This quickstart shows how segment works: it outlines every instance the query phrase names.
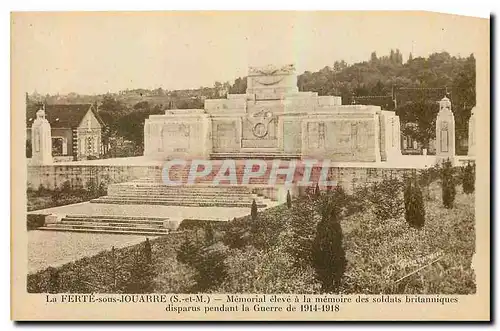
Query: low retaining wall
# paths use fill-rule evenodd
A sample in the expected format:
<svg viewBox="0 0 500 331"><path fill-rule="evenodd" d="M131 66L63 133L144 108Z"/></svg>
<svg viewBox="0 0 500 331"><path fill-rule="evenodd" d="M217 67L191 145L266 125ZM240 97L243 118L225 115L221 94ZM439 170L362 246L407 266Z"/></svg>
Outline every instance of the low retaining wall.
<svg viewBox="0 0 500 331"><path fill-rule="evenodd" d="M107 184L125 182L140 178L144 178L161 174L161 168L157 166L129 166L117 165L113 166L91 165L54 165L47 166L28 166L28 173L27 180L28 188L36 190L41 186L46 189L52 189L61 188L66 181L70 184L71 189L86 188L92 186L97 187L101 185L107 186ZM396 168L368 168L346 167L332 167L330 171L331 176L329 179L337 182L337 184L343 186L347 191L351 191L358 186L362 186L370 183L379 181L385 177L401 177L406 172L412 171L412 169ZM265 189L266 193L262 192L266 196L272 196L274 189L283 185L278 185Z"/></svg>
<svg viewBox="0 0 500 331"><path fill-rule="evenodd" d="M330 172L331 176L329 180L334 181L337 185L342 186L347 193L352 193L356 188L369 186L374 183L382 181L385 178L395 178L402 179L405 173L410 174L416 170L418 173L420 170L400 168L379 168L331 167ZM295 185L288 188L281 185L271 187L262 187L254 189L254 193L258 194L281 203L285 203L288 189L292 195L299 195L301 190L305 191L308 188ZM315 189L315 183L310 188ZM320 186L321 190L326 188Z"/></svg>
<svg viewBox="0 0 500 331"><path fill-rule="evenodd" d="M46 166L27 166L27 187L36 191L41 186L46 189L52 189L61 188L65 182L70 182L71 189L86 188L92 186L97 187L101 185L107 186L108 184L128 181L139 178L146 177L152 172L161 170L154 166L127 166L119 165L113 166L91 165L59 165L55 164Z"/></svg>

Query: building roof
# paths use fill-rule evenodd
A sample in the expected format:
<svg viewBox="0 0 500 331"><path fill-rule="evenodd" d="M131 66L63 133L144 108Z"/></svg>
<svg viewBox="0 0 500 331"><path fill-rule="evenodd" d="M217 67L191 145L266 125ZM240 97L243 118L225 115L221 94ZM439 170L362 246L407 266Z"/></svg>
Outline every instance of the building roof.
<svg viewBox="0 0 500 331"><path fill-rule="evenodd" d="M46 105L45 108L46 117L52 128L74 128L79 126L83 118L88 111L91 110L101 125L106 125L92 104L53 104L51 105ZM27 127L31 127L32 123L36 118L36 113L40 106L38 105L31 105L27 107L26 114L26 123Z"/></svg>

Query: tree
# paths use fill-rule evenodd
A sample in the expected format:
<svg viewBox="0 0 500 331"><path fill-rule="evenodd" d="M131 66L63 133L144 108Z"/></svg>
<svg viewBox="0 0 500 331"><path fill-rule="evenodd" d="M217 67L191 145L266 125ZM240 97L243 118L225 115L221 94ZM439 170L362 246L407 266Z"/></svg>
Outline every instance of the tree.
<svg viewBox="0 0 500 331"><path fill-rule="evenodd" d="M187 236L181 245L180 245L178 250L176 252L176 257L179 262L189 265L193 266L199 258L199 254L201 247L194 242L195 241L188 239Z"/></svg>
<svg viewBox="0 0 500 331"><path fill-rule="evenodd" d="M337 290L339 286L347 264L345 252L342 246L342 229L340 224L339 209L334 207L328 215L323 215L321 221L317 224L316 233L312 249L312 261L318 279L322 286L322 292L331 293Z"/></svg>
<svg viewBox="0 0 500 331"><path fill-rule="evenodd" d="M468 127L468 121L471 114L471 110L476 104L476 62L472 53L461 66L461 69L453 80L453 112L455 116L455 123L457 131L457 138L464 136L467 137Z"/></svg>
<svg viewBox="0 0 500 331"><path fill-rule="evenodd" d="M317 223L321 220L320 214L311 200L307 198L303 198L295 201L289 214L289 220L291 227L291 240L289 240L288 251L293 258L294 265L299 269L303 269L312 265L312 247L316 232Z"/></svg>
<svg viewBox="0 0 500 331"><path fill-rule="evenodd" d="M242 94L246 93L247 85L247 77L238 77L234 82L234 83L229 90L229 93L234 94Z"/></svg>
<svg viewBox="0 0 500 331"><path fill-rule="evenodd" d="M435 127L436 117L439 110L438 104L427 100L421 100L417 101L410 101L396 109L396 113L401 119L402 123L415 123L417 126L405 126L403 130L404 134L411 137L419 142L423 145L423 148L429 148L429 144L430 140L435 138Z"/></svg>
<svg viewBox="0 0 500 331"><path fill-rule="evenodd" d="M228 250L228 247L219 242L212 245L205 247L200 250L200 256L194 265L196 272L194 279L195 279L196 283L194 290L198 292L206 292L216 287L220 284L223 283L227 276L227 272L225 262Z"/></svg>
<svg viewBox="0 0 500 331"><path fill-rule="evenodd" d="M255 200L254 198L251 206L251 216L252 220L256 220L257 218L258 212L257 205Z"/></svg>
<svg viewBox="0 0 500 331"><path fill-rule="evenodd" d="M401 195L401 189L402 185L401 181L396 178L384 178L381 182L373 185L369 191L368 200L373 204L374 212L377 217L377 219L382 221L387 219L400 217L403 210L403 201Z"/></svg>
<svg viewBox="0 0 500 331"><path fill-rule="evenodd" d="M425 211L423 199L422 192L415 177L411 177L406 179L404 194L405 214L405 219L408 224L412 227L419 228L423 227L425 222Z"/></svg>
<svg viewBox="0 0 500 331"><path fill-rule="evenodd" d="M287 207L289 210L292 206L292 202L290 192L288 189L287 194L286 201Z"/></svg>
<svg viewBox="0 0 500 331"><path fill-rule="evenodd" d="M314 196L317 198L320 197L321 193L319 186L319 185L317 182L315 188L314 192Z"/></svg>
<svg viewBox="0 0 500 331"><path fill-rule="evenodd" d="M439 178L440 172L439 166L437 163L435 166L428 168L424 169L420 172L419 181L419 186L423 189L424 197L425 199L429 200L431 199L430 190L430 186L432 182Z"/></svg>
<svg viewBox="0 0 500 331"><path fill-rule="evenodd" d="M453 208L453 205L456 193L455 182L453 174L453 168L450 160L449 159L442 163L441 174L442 196L443 204L445 208L449 209Z"/></svg>
<svg viewBox="0 0 500 331"><path fill-rule="evenodd" d="M117 120L116 125L116 129L119 135L133 142L137 145L142 147L143 143L144 135L144 125L146 118L148 118L149 114L140 110L129 113Z"/></svg>
<svg viewBox="0 0 500 331"><path fill-rule="evenodd" d="M139 250L133 252L133 261L130 270L130 275L126 283L125 290L126 293L152 293L154 290L154 269L151 263L148 263L145 256L143 251Z"/></svg>
<svg viewBox="0 0 500 331"><path fill-rule="evenodd" d="M98 112L101 117L106 124L109 125L112 131L116 130L116 124L118 119L125 115L128 111L128 107L122 102L118 100L110 94L105 94L98 108Z"/></svg>
<svg viewBox="0 0 500 331"><path fill-rule="evenodd" d="M462 172L462 182L463 192L466 194L471 194L474 192L475 188L475 163L473 166L470 161L463 169Z"/></svg>

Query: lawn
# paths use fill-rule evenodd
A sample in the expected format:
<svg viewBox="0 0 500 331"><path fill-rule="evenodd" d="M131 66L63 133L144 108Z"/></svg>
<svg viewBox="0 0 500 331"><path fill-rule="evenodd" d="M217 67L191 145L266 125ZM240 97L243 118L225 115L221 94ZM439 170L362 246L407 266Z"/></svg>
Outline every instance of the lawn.
<svg viewBox="0 0 500 331"><path fill-rule="evenodd" d="M66 205L87 201L105 194L102 192L97 192L93 193L87 190L69 190L65 191L61 190L40 190L36 191L32 190L27 190L27 211L31 211Z"/></svg>
<svg viewBox="0 0 500 331"><path fill-rule="evenodd" d="M466 195L462 193L461 187L457 186L457 194L453 210L444 208L441 199L441 186L435 181L430 188L430 199L426 199L426 224L421 230L411 228L407 225L403 217L382 222L377 221L372 213L355 214L343 220L342 224L348 265L344 277L343 290L349 293L417 293L468 294L476 293L475 276L471 264L475 246L474 195ZM423 266L423 270L410 274Z"/></svg>
<svg viewBox="0 0 500 331"><path fill-rule="evenodd" d="M312 267L306 262L297 263L297 255L306 250L315 234L316 219L308 200L298 200L292 201L293 207L289 209L282 205L260 212L257 219L253 220L248 216L228 222L213 223L210 232L205 225L193 223L182 233L168 235L152 240L152 267L154 271L154 292L165 293L181 293L202 291L228 293L319 293L320 287ZM476 291L474 270L470 267L475 248L474 207L474 195L465 195L459 185L453 210L444 208L441 201L441 188L438 181L430 185L430 198L425 200L426 219L425 226L419 230L409 227L402 216L379 221L370 208L352 213L341 220L343 242L347 263L339 291L343 293L386 294L435 294L472 294ZM121 249L103 251L95 256L69 263L59 268L60 278L66 281L58 287L61 291L76 292L122 292L131 271L130 255L143 247L143 243ZM47 291L51 273L46 270L28 276L28 288L31 293ZM176 259L182 245L189 251L196 264L182 263ZM293 233L296 226L301 226L307 235L300 237ZM203 289L198 286L201 278L212 277ZM117 286L117 271L109 265L119 265L119 281Z"/></svg>

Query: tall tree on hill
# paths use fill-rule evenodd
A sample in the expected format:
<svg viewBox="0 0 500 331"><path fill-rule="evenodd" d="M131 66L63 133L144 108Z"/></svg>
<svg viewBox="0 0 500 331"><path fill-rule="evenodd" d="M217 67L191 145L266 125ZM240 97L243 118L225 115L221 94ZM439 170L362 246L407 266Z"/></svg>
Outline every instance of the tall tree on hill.
<svg viewBox="0 0 500 331"><path fill-rule="evenodd" d="M290 192L288 189L287 194L286 201L287 207L289 210L292 206L292 204Z"/></svg>
<svg viewBox="0 0 500 331"><path fill-rule="evenodd" d="M471 194L474 192L475 188L475 163L473 166L470 161L463 169L462 172L462 182L463 192L466 194Z"/></svg>
<svg viewBox="0 0 500 331"><path fill-rule="evenodd" d="M408 224L412 227L416 228L420 228L424 226L425 220L425 213L424 202L422 192L415 177L410 177L405 180L404 198L405 212L405 219Z"/></svg>
<svg viewBox="0 0 500 331"><path fill-rule="evenodd" d="M319 198L321 195L321 191L318 183L316 183L315 190L314 189L314 194L315 198Z"/></svg>
<svg viewBox="0 0 500 331"><path fill-rule="evenodd" d="M340 221L340 210L333 197L333 200L325 202L331 206L325 207L324 211L329 210L329 212L324 212L321 221L317 224L316 233L312 247L312 263L322 287L322 292L327 293L331 293L337 291L340 285L347 263L345 253L342 244L343 236Z"/></svg>
<svg viewBox="0 0 500 331"><path fill-rule="evenodd" d="M246 93L247 85L247 77L238 77L234 82L234 83L229 90L229 93L234 94L242 94Z"/></svg>
<svg viewBox="0 0 500 331"><path fill-rule="evenodd" d="M397 108L396 113L400 118L403 124L408 123L415 123L417 127L408 126L403 129L404 134L411 137L421 143L425 148L429 148L430 140L435 138L435 127L436 117L439 110L439 107L437 103L426 101L418 101L414 102L409 102Z"/></svg>
<svg viewBox="0 0 500 331"><path fill-rule="evenodd" d="M454 199L456 194L455 181L453 174L454 170L452 166L451 162L449 159L442 163L441 174L442 196L443 204L445 208L449 209L453 208Z"/></svg>
<svg viewBox="0 0 500 331"><path fill-rule="evenodd" d="M456 76L453 81L453 101L453 110L455 117L457 131L457 135L466 136L468 129L468 121L471 113L471 109L476 105L476 91L475 87L476 83L476 61L472 53L467 59Z"/></svg>
<svg viewBox="0 0 500 331"><path fill-rule="evenodd" d="M256 220L258 215L258 210L257 205L255 199L253 199L251 207L251 216L252 220Z"/></svg>
<svg viewBox="0 0 500 331"><path fill-rule="evenodd" d="M122 102L118 100L110 94L105 94L98 108L98 112L101 117L106 124L114 128L114 124L121 116L125 115L128 111L128 107Z"/></svg>
<svg viewBox="0 0 500 331"><path fill-rule="evenodd" d="M132 141L142 152L144 137L144 124L146 119L149 115L146 113L139 111L135 111L130 113L119 118L115 125L118 134L126 139Z"/></svg>

